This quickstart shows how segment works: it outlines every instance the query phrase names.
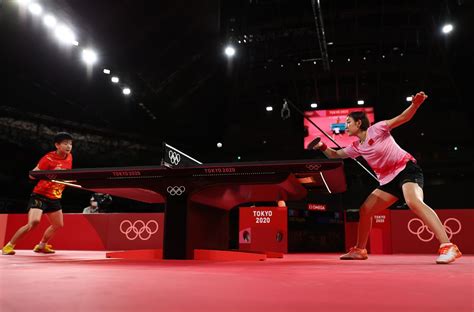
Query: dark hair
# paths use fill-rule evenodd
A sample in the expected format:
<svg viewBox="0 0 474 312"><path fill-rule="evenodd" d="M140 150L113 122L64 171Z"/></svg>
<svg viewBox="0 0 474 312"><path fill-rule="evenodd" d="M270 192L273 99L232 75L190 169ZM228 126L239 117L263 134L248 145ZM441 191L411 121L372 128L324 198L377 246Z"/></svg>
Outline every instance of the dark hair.
<svg viewBox="0 0 474 312"><path fill-rule="evenodd" d="M105 208L112 203L113 200L111 195L102 193L94 193L90 199L90 201L97 201L98 206L101 208Z"/></svg>
<svg viewBox="0 0 474 312"><path fill-rule="evenodd" d="M66 132L60 132L56 134L54 138L54 143L60 143L64 141L65 140L73 140L73 136Z"/></svg>
<svg viewBox="0 0 474 312"><path fill-rule="evenodd" d="M365 112L360 111L356 111L348 114L348 116L352 118L356 122L360 120L361 122L361 124L360 129L364 131L367 130L370 125L370 123L368 118Z"/></svg>

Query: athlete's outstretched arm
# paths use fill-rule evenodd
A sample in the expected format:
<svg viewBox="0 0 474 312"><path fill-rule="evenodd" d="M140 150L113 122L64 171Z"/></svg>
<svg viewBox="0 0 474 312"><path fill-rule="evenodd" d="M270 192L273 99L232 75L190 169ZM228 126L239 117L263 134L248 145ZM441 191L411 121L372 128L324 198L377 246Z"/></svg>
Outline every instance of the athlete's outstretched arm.
<svg viewBox="0 0 474 312"><path fill-rule="evenodd" d="M41 169L37 166L33 169L31 170L33 171L37 171ZM29 176L29 177L31 180L35 180L36 178L30 175Z"/></svg>
<svg viewBox="0 0 474 312"><path fill-rule="evenodd" d="M406 109L399 115L391 119L386 121L387 125L391 129L395 128L407 122L412 119L420 105L425 101L428 96L422 91L420 92L419 92L413 97L411 105Z"/></svg>
<svg viewBox="0 0 474 312"><path fill-rule="evenodd" d="M349 157L348 156L343 150L344 149L335 150L329 147L324 143L321 140L314 148L314 149L318 149L322 151L325 155L327 157L331 159L336 158L340 158L344 159Z"/></svg>

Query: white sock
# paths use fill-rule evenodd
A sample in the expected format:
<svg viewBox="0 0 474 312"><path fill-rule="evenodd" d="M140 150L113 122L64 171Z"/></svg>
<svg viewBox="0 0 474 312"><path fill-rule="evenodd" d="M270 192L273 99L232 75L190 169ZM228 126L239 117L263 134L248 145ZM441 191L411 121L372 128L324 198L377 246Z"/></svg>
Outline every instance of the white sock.
<svg viewBox="0 0 474 312"><path fill-rule="evenodd" d="M41 248L41 249L45 247L46 243L42 242L39 243L39 248Z"/></svg>
<svg viewBox="0 0 474 312"><path fill-rule="evenodd" d="M448 243L444 243L440 245L440 249L441 248L448 246L451 246L453 244L450 242Z"/></svg>

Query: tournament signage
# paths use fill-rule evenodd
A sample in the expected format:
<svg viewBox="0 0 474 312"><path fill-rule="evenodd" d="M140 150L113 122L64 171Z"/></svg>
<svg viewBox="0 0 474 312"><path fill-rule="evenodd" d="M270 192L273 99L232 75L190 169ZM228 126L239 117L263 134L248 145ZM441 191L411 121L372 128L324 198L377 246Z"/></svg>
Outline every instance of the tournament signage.
<svg viewBox="0 0 474 312"><path fill-rule="evenodd" d="M271 219L273 214L272 210L253 210L253 215L255 218L255 223L258 224L267 223L271 223Z"/></svg>
<svg viewBox="0 0 474 312"><path fill-rule="evenodd" d="M251 251L269 251L287 253L287 242L288 224L287 207L239 207L239 249Z"/></svg>
<svg viewBox="0 0 474 312"><path fill-rule="evenodd" d="M327 209L326 210L326 205L324 204L317 204L309 203L308 206L308 210L313 211L326 211Z"/></svg>

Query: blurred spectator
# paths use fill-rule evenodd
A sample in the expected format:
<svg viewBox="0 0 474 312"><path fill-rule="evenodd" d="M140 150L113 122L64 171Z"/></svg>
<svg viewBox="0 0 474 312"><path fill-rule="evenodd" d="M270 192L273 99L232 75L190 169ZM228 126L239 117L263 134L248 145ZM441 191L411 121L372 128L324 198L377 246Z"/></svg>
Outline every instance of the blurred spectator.
<svg viewBox="0 0 474 312"><path fill-rule="evenodd" d="M112 202L112 197L108 194L98 193L94 193L92 197L90 199L90 204L88 207L84 208L83 212L84 214L97 213L104 212L105 208Z"/></svg>

